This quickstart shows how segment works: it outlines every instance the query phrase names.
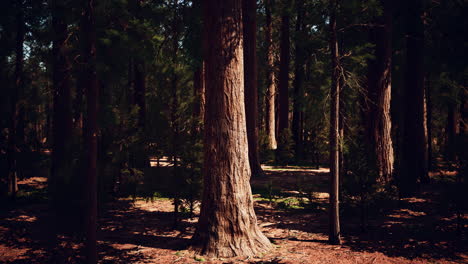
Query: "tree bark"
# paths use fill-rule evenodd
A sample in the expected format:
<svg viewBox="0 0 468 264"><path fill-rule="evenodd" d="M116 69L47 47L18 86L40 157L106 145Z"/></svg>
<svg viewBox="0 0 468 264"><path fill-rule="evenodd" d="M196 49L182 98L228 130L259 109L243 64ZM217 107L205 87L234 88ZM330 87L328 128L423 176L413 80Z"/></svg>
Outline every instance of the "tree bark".
<svg viewBox="0 0 468 264"><path fill-rule="evenodd" d="M340 141L339 136L340 86L339 78L340 72L338 46L336 32L336 18L337 4L336 0L330 1L330 2L329 10L330 8L330 37L329 42L331 54L332 70L331 68L332 74L331 78L332 80L330 96L331 96L330 109L330 183L329 232L329 242L332 244L341 244L340 232L339 209L339 143Z"/></svg>
<svg viewBox="0 0 468 264"><path fill-rule="evenodd" d="M17 8L16 21L17 25L15 54L16 53L14 76L14 90L11 94L11 103L9 128L8 143L7 149L8 153L7 155L8 171L8 194L14 199L18 190L17 178L18 176L18 138L19 140L18 131L19 109L20 107L18 98L24 82L23 77L24 51L23 49L25 33L25 27L23 5L19 2Z"/></svg>
<svg viewBox="0 0 468 264"><path fill-rule="evenodd" d="M422 0L405 2L408 6L407 23L407 53L407 70L405 76L405 80L406 86L405 90L406 94L405 99L406 108L404 124L402 168L400 184L402 195L408 195L416 191L418 181L422 181L427 179L426 160L426 142L424 124L424 87L423 83L424 75L424 63L423 59L424 41L424 29L422 19Z"/></svg>
<svg viewBox="0 0 468 264"><path fill-rule="evenodd" d="M85 197L86 205L85 221L86 225L85 234L86 238L85 243L85 248L86 262L92 264L97 263L98 259L97 252L97 164L97 142L98 126L97 121L99 88L97 79L96 64L96 33L94 9L95 0L88 0L84 2L82 34L84 46L83 54L85 70L87 109L85 141L86 147L86 193Z"/></svg>
<svg viewBox="0 0 468 264"><path fill-rule="evenodd" d="M289 22L290 24L289 14L285 13L281 19L281 29L280 52L280 62L279 85L279 115L278 134L282 134L285 130L289 129L289 96L288 92L289 80L290 49L290 41Z"/></svg>
<svg viewBox="0 0 468 264"><path fill-rule="evenodd" d="M54 89L53 104L53 134L52 157L52 166L50 183L50 187L53 205L56 209L61 210L67 190L66 184L70 182L72 171L72 146L71 142L73 125L71 104L72 106L70 80L70 64L68 56L68 45L67 41L68 35L65 7L62 1L53 0L53 14L52 21L54 33L53 50L53 83Z"/></svg>
<svg viewBox="0 0 468 264"><path fill-rule="evenodd" d="M244 91L241 0L229 0L225 1L208 0L204 1L204 16L205 30L209 37L204 48L206 67L206 100L204 136L204 186L202 203L199 222L196 232L193 238L194 248L202 254L218 257L253 256L271 248L271 244L265 236L261 233L253 207L253 201L249 181L251 172L249 167L244 98Z"/></svg>
<svg viewBox="0 0 468 264"><path fill-rule="evenodd" d="M267 54L267 74L266 78L267 84L267 88L265 104L266 108L265 120L267 136L268 140L268 148L274 150L277 148L276 131L276 111L275 107L276 97L276 84L274 74L274 48L272 42L272 25L271 16L272 0L266 0L265 5L266 18L265 27L265 38Z"/></svg>
<svg viewBox="0 0 468 264"><path fill-rule="evenodd" d="M369 61L368 68L368 87L367 94L370 101L367 117L368 131L368 136L375 152L378 172L379 176L377 180L379 183L384 185L388 183L392 180L394 157L393 152L393 147L391 135L392 123L390 114L391 96L392 47L392 1L388 0L383 0L384 14L377 22L384 25L382 27L371 29L371 39L375 46L375 59Z"/></svg>
<svg viewBox="0 0 468 264"><path fill-rule="evenodd" d="M249 152L249 161L252 172L252 176L257 176L263 174L262 169L260 164L258 144L258 100L257 77L256 35L256 13L257 7L256 0L242 0L243 37L244 59L244 84L247 127L247 132Z"/></svg>
<svg viewBox="0 0 468 264"><path fill-rule="evenodd" d="M457 140L456 140L459 133L459 110L456 104L454 103L448 103L447 108L447 117L446 134L447 140L446 138L447 146L446 144L447 159L450 161L455 162L456 158Z"/></svg>
<svg viewBox="0 0 468 264"><path fill-rule="evenodd" d="M304 111L302 110L303 106L302 102L304 95L303 89L304 77L305 73L304 72L305 57L303 44L304 38L303 39L304 24L303 19L305 10L304 6L303 1L299 0L296 3L296 9L297 15L295 33L295 74L294 85L293 112L292 129L293 139L295 143L295 155L298 160L302 159L303 147L303 127L302 127Z"/></svg>

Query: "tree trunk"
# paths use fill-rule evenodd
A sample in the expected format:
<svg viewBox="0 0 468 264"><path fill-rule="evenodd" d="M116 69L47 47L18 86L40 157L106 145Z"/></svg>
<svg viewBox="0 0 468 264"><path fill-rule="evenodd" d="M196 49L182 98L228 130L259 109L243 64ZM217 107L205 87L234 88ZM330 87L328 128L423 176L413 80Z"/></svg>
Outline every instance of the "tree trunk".
<svg viewBox="0 0 468 264"><path fill-rule="evenodd" d="M196 134L201 132L204 117L205 99L205 94L204 67L204 63L203 61L194 73L194 89L193 93L195 100L193 112L194 126L192 133Z"/></svg>
<svg viewBox="0 0 468 264"><path fill-rule="evenodd" d="M265 5L266 18L265 27L265 38L267 53L267 74L266 78L267 84L266 101L265 99L266 110L265 119L266 129L268 140L268 148L274 150L277 148L276 131L275 103L276 99L276 84L274 74L274 48L272 42L272 25L271 16L272 0L266 0Z"/></svg>
<svg viewBox="0 0 468 264"><path fill-rule="evenodd" d="M426 112L426 120L427 142L427 170L428 172L432 170L432 161L433 157L432 150L432 94L431 96L432 90L430 76L431 75L427 75L425 81L426 86L425 84Z"/></svg>
<svg viewBox="0 0 468 264"><path fill-rule="evenodd" d="M179 172L178 174L179 168L178 160L179 152L179 117L177 113L179 106L177 90L178 86L178 76L176 70L177 64L178 42L178 21L177 12L176 1L174 1L174 14L172 28L173 39L172 48L172 69L171 92L172 101L171 110L171 115L172 137L173 140L172 145L173 173L174 185L173 184L174 212L174 220L173 227L177 229L179 220L178 209L180 202L180 194L178 190L178 186L180 186L181 182Z"/></svg>
<svg viewBox="0 0 468 264"><path fill-rule="evenodd" d="M390 113L391 97L391 82L392 60L392 1L388 0L383 0L384 10L384 15L380 18L378 22L383 24L383 27L371 29L371 38L375 45L375 59L369 61L368 68L368 87L367 94L370 101L367 117L368 131L368 136L375 151L377 165L377 169L379 174L378 182L384 185L390 182L392 178L394 158L391 134L392 125Z"/></svg>
<svg viewBox="0 0 468 264"><path fill-rule="evenodd" d="M418 180L422 180L427 179L426 163L426 144L424 124L424 87L423 83L424 71L423 53L424 45L424 29L421 16L422 14L422 0L405 2L408 6L407 23L406 21L407 28L407 70L405 75L406 89L405 101L406 106L403 142L402 146L403 150L401 180L401 191L402 195L408 195L416 191Z"/></svg>
<svg viewBox="0 0 468 264"><path fill-rule="evenodd" d="M279 115L278 134L282 134L285 130L289 129L289 97L288 93L289 79L290 48L289 29L289 14L285 13L281 19L281 29L280 52L280 62L279 85Z"/></svg>
<svg viewBox="0 0 468 264"><path fill-rule="evenodd" d="M53 206L58 210L62 211L64 205L65 199L68 192L66 184L71 181L72 167L72 140L71 142L73 125L71 104L70 71L71 68L68 56L68 42L67 44L68 33L67 24L65 20L65 7L61 1L53 0L53 14L52 21L54 33L53 50L53 85L54 89L53 104L53 134L52 157L52 166L50 183L50 187Z"/></svg>
<svg viewBox="0 0 468 264"><path fill-rule="evenodd" d="M303 148L302 121L304 113L302 109L303 107L302 101L304 96L303 88L304 76L304 66L306 57L304 53L304 46L303 41L305 41L303 36L304 26L303 20L305 9L303 5L303 1L299 0L296 3L296 8L297 16L295 34L295 74L294 85L293 112L292 129L293 139L295 143L295 155L298 160L302 159Z"/></svg>
<svg viewBox="0 0 468 264"><path fill-rule="evenodd" d="M456 151L457 147L456 145L457 139L456 141L459 131L459 113L457 105L453 103L449 103L447 106L447 118L446 133L447 141L446 139L447 144L446 149L447 155L447 159L452 162L456 162Z"/></svg>
<svg viewBox="0 0 468 264"><path fill-rule="evenodd" d="M242 0L243 37L244 59L244 84L247 127L247 132L249 152L249 161L252 172L252 176L257 176L262 174L262 170L259 159L258 138L258 101L257 78L257 67L256 44L256 13L257 7L256 0Z"/></svg>
<svg viewBox="0 0 468 264"><path fill-rule="evenodd" d="M204 186L202 203L199 222L196 232L193 238L194 248L202 254L217 257L253 256L271 248L271 244L258 228L249 181L251 172L249 167L244 98L244 89L241 4L241 0L229 0L225 1L207 0L204 3L204 20L206 33L210 33L204 49L206 62L206 97L204 151Z"/></svg>
<svg viewBox="0 0 468 264"><path fill-rule="evenodd" d="M84 46L84 52L83 56L84 60L85 70L87 109L86 125L85 126L86 132L85 136L86 148L86 211L85 215L86 219L86 234L85 248L86 262L90 264L97 263L98 259L97 252L97 198L97 142L98 126L97 122L98 106L98 98L99 92L96 68L96 32L94 10L95 0L87 0L84 4L82 34Z"/></svg>
<svg viewBox="0 0 468 264"><path fill-rule="evenodd" d="M8 194L14 199L18 190L17 178L18 176L18 168L17 164L18 160L18 131L19 109L20 107L18 98L24 82L23 77L23 67L24 53L23 48L24 42L25 28L23 8L22 4L19 3L17 8L16 21L17 25L16 40L16 48L15 50L16 54L14 76L14 90L11 94L11 107L9 127L8 144L7 150L8 152L7 156L8 170Z"/></svg>
<svg viewBox="0 0 468 264"><path fill-rule="evenodd" d="M332 244L341 244L340 232L339 209L339 170L339 119L340 85L339 78L340 70L337 38L336 33L336 17L337 5L336 0L330 1L330 38L329 42L331 54L332 68L332 74L331 78L332 80L330 96L331 96L330 109L330 185L329 230L329 242Z"/></svg>

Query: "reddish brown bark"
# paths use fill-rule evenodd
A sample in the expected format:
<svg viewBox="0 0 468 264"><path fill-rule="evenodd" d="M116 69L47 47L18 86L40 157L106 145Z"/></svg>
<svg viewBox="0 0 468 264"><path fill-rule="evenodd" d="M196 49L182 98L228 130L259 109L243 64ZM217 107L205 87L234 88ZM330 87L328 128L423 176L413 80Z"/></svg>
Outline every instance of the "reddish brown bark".
<svg viewBox="0 0 468 264"><path fill-rule="evenodd" d="M272 42L272 26L271 15L272 1L268 0L265 3L266 20L265 25L265 38L267 53L267 74L266 78L267 84L267 89L265 101L266 110L265 119L266 129L268 140L268 147L273 150L277 148L276 131L276 110L275 106L276 98L276 84L274 74L274 48Z"/></svg>
<svg viewBox="0 0 468 264"><path fill-rule="evenodd" d="M256 44L256 11L257 9L256 0L242 0L243 22L243 35L244 39L243 43L244 53L244 84L247 127L247 132L249 152L249 161L253 176L262 174L262 169L260 164L258 144L258 101L257 78L257 67Z"/></svg>
<svg viewBox="0 0 468 264"><path fill-rule="evenodd" d="M244 86L241 5L241 0L229 0L225 1L207 0L204 3L204 15L205 31L210 33L204 49L206 65L206 100L204 136L204 188L199 223L193 239L195 249L201 253L210 256L222 257L243 256L253 256L271 248L271 244L261 232L257 224L257 220L253 207L253 201L249 182L251 172L249 166L243 84Z"/></svg>
<svg viewBox="0 0 468 264"><path fill-rule="evenodd" d="M386 184L390 182L392 178L394 158L391 134L392 125L390 113L391 97L392 44L392 1L388 0L383 0L384 10L383 17L379 18L377 22L384 26L371 29L371 40L375 45L375 59L369 61L368 66L368 87L367 94L369 99L367 120L368 128L368 136L375 152L379 176L378 182L382 184Z"/></svg>
<svg viewBox="0 0 468 264"><path fill-rule="evenodd" d="M340 169L339 148L340 137L339 128L340 96L340 83L339 79L340 73L338 45L336 33L336 16L337 4L335 0L330 2L330 37L329 42L332 67L331 71L332 73L331 80L332 80L330 96L331 97L330 108L330 196L329 200L330 204L329 213L329 242L332 244L341 244L340 232L339 209L339 175Z"/></svg>

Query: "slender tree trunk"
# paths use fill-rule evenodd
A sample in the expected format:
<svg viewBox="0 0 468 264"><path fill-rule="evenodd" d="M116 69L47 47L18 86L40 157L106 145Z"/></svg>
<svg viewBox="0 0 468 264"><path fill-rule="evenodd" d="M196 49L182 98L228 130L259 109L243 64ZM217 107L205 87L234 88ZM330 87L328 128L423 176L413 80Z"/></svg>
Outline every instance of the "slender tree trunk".
<svg viewBox="0 0 468 264"><path fill-rule="evenodd" d="M304 113L302 109L303 107L302 102L304 95L303 89L304 75L304 66L306 57L304 53L303 41L305 41L303 37L304 26L303 19L305 10L303 0L297 0L296 3L296 10L297 14L295 34L295 74L294 85L293 112L292 129L293 139L295 143L295 155L298 160L302 159L303 148L302 121Z"/></svg>
<svg viewBox="0 0 468 264"><path fill-rule="evenodd" d="M178 34L178 21L177 6L177 1L173 1L174 9L174 14L172 24L172 34L173 39L172 48L172 68L171 93L172 98L171 113L171 122L173 137L172 148L173 167L174 187L173 185L174 199L174 228L177 228L179 220L178 210L180 203L180 194L178 188L181 183L179 172L178 155L179 157L179 117L177 113L178 112L179 104L177 91L178 81L178 76L176 71L177 65L178 41L179 41Z"/></svg>
<svg viewBox="0 0 468 264"><path fill-rule="evenodd" d="M195 249L205 255L219 257L246 256L253 256L271 248L271 244L261 232L257 224L257 220L253 207L253 201L249 182L251 171L249 167L244 96L243 56L241 6L241 0L229 0L225 1L208 0L204 1L204 15L205 31L210 34L204 49L206 61L206 95L204 151L204 190L199 222L193 240Z"/></svg>
<svg viewBox="0 0 468 264"><path fill-rule="evenodd" d="M432 97L431 92L432 92L430 76L428 75L427 74L426 81L425 89L426 103L426 117L427 145L427 168L428 172L432 170L432 158L433 160L432 153Z"/></svg>
<svg viewBox="0 0 468 264"><path fill-rule="evenodd" d="M392 60L392 23L393 18L392 13L392 1L388 0L383 0L384 9L384 13L378 22L383 24L383 27L376 28L371 30L371 38L375 45L375 59L369 61L368 68L368 89L367 93L370 100L367 117L368 131L368 136L375 151L378 172L379 174L378 182L384 185L390 182L392 178L394 158L391 134L392 125L390 113L391 97L391 82Z"/></svg>
<svg viewBox="0 0 468 264"><path fill-rule="evenodd" d="M407 24L407 58L406 85L406 109L405 116L402 165L401 186L401 191L403 195L408 195L417 190L417 182L427 179L426 163L426 144L424 124L424 87L423 83L424 71L423 53L424 45L424 29L421 16L422 14L422 0L409 1L405 3L408 7Z"/></svg>
<svg viewBox="0 0 468 264"><path fill-rule="evenodd" d="M259 159L258 138L258 100L257 77L257 67L256 44L256 13L257 7L256 0L242 0L243 22L243 35L244 39L243 43L244 53L244 84L247 127L247 133L249 149L249 161L252 172L252 176L257 176L262 174L262 170Z"/></svg>
<svg viewBox="0 0 468 264"><path fill-rule="evenodd" d="M457 149L456 143L457 145L456 140L459 130L459 113L456 104L450 102L447 106L447 118L446 133L447 141L446 139L447 144L446 148L448 160L454 162L456 159L456 147Z"/></svg>
<svg viewBox="0 0 468 264"><path fill-rule="evenodd" d="M85 136L86 150L86 211L85 215L86 219L86 230L85 253L87 263L92 264L97 263L98 259L97 252L97 144L98 124L97 124L99 88L97 79L96 64L96 37L95 16L94 12L95 0L88 0L84 2L82 34L84 46L84 52L83 56L84 60L85 70L87 109L86 125L85 126L86 132Z"/></svg>
<svg viewBox="0 0 468 264"><path fill-rule="evenodd" d="M329 230L329 242L332 244L341 244L340 232L339 209L339 141L340 143L339 135L340 89L339 75L340 75L338 47L336 32L336 20L337 4L336 0L330 1L330 38L329 42L331 54L332 68L332 77L331 75L332 82L330 96L331 94L330 111L330 185Z"/></svg>
<svg viewBox="0 0 468 264"><path fill-rule="evenodd" d="M276 84L274 74L274 49L272 41L272 25L271 16L272 0L266 0L265 5L266 18L265 27L265 38L267 53L267 74L266 76L267 88L265 104L266 108L265 113L265 117L266 131L268 139L268 145L269 149L275 150L277 148L276 131L276 107L275 109L276 101Z"/></svg>
<svg viewBox="0 0 468 264"><path fill-rule="evenodd" d="M52 199L53 205L57 210L62 211L63 203L67 193L67 183L71 181L72 167L72 157L71 153L72 149L71 143L73 125L71 104L70 71L70 64L68 56L68 42L67 44L68 33L67 24L65 20L65 7L61 1L53 0L53 14L52 21L54 33L53 50L53 84L54 88L53 107L53 134L52 157L52 165L50 185L49 185L52 195Z"/></svg>
<svg viewBox="0 0 468 264"><path fill-rule="evenodd" d="M199 67L195 70L193 80L194 84L193 89L194 87L193 93L195 100L193 112L194 125L192 134L197 134L201 132L202 125L204 116L205 98L204 93L205 93L204 76L204 63L202 62Z"/></svg>
<svg viewBox="0 0 468 264"><path fill-rule="evenodd" d="M23 67L24 53L23 49L24 41L25 29L23 7L19 2L17 9L16 20L17 25L16 40L16 46L15 50L16 54L14 76L14 90L11 94L11 103L8 142L7 153L8 173L8 194L14 199L18 190L17 178L18 176L18 165L17 167L18 159L18 131L19 109L20 107L18 98L23 86Z"/></svg>
<svg viewBox="0 0 468 264"><path fill-rule="evenodd" d="M135 103L138 107L138 126L139 128L144 130L145 125L146 113L145 93L146 91L146 79L143 62L139 60L135 63L134 68L135 78L134 95Z"/></svg>
<svg viewBox="0 0 468 264"><path fill-rule="evenodd" d="M290 49L289 28L289 14L285 13L281 19L281 29L280 52L280 62L279 85L279 118L278 131L280 135L286 130L289 129L289 97L288 93L289 79Z"/></svg>

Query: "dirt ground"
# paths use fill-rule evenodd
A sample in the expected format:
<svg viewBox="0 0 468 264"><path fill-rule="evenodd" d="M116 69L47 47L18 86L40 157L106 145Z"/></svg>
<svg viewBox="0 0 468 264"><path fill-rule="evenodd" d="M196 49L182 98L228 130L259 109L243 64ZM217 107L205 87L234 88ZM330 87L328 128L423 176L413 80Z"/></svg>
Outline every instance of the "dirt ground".
<svg viewBox="0 0 468 264"><path fill-rule="evenodd" d="M341 219L343 242L342 246L327 245L328 214L326 210L327 194L325 190L328 170L324 169L316 170L308 168L285 168L265 167L266 176L252 181L256 210L260 227L275 246L272 250L262 255L249 258L215 259L208 259L187 250L197 221L196 212L193 218L188 214L181 215L181 222L177 230L173 229L173 205L171 200L161 198L153 201L122 199L111 202L101 209L99 239L99 255L102 263L248 263L252 264L341 263L468 263L467 238L456 234L456 216L440 196L439 186L433 184L425 187L414 197L403 199L394 207L388 208L379 214L370 216L367 229L364 233L360 227L360 218L357 211L344 212ZM59 236L56 248L50 251L51 238L49 234L53 227L47 203L39 201L32 203L17 204L0 212L0 263L52 263L51 257L55 256L62 263L84 263L81 254L83 245L77 238L70 235ZM281 207L277 205L287 200L285 196L300 193L300 187L309 185L320 186L315 190L314 201L317 205L314 210L295 206ZM20 182L20 188L39 189L46 187L46 180L42 178L31 178ZM466 232L467 217L463 219L463 228Z"/></svg>

